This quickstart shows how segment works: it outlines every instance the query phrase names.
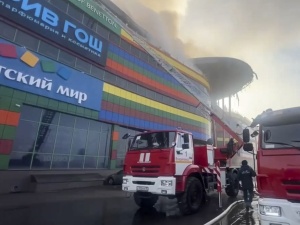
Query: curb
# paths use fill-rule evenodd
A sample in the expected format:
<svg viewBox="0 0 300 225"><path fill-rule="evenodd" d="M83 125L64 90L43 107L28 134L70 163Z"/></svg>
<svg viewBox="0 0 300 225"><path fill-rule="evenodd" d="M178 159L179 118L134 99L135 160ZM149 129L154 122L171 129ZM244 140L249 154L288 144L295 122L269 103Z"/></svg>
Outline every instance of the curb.
<svg viewBox="0 0 300 225"><path fill-rule="evenodd" d="M238 201L237 201L233 203L229 206L228 206L226 210L216 217L210 221L204 224L205 225L212 225L219 221L220 220L235 206L240 203L244 202L244 200L240 200ZM253 202L257 202L258 199L257 198L253 198Z"/></svg>
<svg viewBox="0 0 300 225"><path fill-rule="evenodd" d="M222 218L235 206L240 203L244 202L244 200L240 200L238 201L237 201L233 203L228 207L227 208L226 210L216 217L210 221L204 224L205 225L212 225L219 221Z"/></svg>

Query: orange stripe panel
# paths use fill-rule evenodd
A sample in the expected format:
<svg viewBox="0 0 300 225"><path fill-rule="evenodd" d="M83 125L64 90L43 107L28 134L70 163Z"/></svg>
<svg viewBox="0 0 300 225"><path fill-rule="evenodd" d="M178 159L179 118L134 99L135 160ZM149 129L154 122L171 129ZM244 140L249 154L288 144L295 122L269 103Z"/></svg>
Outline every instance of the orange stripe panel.
<svg viewBox="0 0 300 225"><path fill-rule="evenodd" d="M118 141L119 139L119 132L115 131L113 133L113 138L112 136L113 141Z"/></svg>
<svg viewBox="0 0 300 225"><path fill-rule="evenodd" d="M18 126L20 115L20 113L7 111L5 110L0 110L0 124L14 126Z"/></svg>

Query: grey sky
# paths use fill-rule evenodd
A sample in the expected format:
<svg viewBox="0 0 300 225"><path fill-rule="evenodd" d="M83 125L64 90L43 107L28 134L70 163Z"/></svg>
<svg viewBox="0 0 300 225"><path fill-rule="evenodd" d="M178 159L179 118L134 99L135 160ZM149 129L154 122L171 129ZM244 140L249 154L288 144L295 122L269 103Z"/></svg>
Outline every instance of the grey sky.
<svg viewBox="0 0 300 225"><path fill-rule="evenodd" d="M226 56L241 59L248 63L258 75L259 79L254 81L248 88L239 93L240 101L239 106L235 104L236 110L250 119L267 108L277 109L287 107L300 106L300 92L298 88L300 81L300 31L299 27L300 15L300 1L294 0L185 0L112 0L148 30L157 44L169 52L176 58L185 61L185 57Z"/></svg>

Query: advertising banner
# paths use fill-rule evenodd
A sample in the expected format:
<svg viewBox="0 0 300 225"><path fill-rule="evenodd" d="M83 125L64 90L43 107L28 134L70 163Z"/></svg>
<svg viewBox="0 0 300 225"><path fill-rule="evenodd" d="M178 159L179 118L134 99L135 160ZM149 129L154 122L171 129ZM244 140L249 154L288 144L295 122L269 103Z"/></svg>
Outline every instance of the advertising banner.
<svg viewBox="0 0 300 225"><path fill-rule="evenodd" d="M69 16L63 13L45 0L26 0L4 1L0 1L0 6L1 16L7 17L8 19L17 23L25 28L43 36L48 39L61 45L99 64L104 66L106 63L108 44L107 40L106 40L88 28L78 22Z"/></svg>
<svg viewBox="0 0 300 225"><path fill-rule="evenodd" d="M2 85L17 89L46 97L99 111L101 104L103 85L102 81L59 63L15 45L0 38L0 85Z"/></svg>
<svg viewBox="0 0 300 225"><path fill-rule="evenodd" d="M99 5L92 0L68 0L76 6L88 14L93 18L105 26L109 29L116 33L116 34L121 35L121 27L116 23L114 19L107 14Z"/></svg>

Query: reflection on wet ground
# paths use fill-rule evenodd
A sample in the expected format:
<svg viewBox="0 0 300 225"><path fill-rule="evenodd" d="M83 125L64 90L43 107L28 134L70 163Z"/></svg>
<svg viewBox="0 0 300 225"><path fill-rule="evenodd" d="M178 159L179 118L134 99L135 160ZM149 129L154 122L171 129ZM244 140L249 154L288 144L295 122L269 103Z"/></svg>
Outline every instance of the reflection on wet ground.
<svg viewBox="0 0 300 225"><path fill-rule="evenodd" d="M213 225L259 225L258 217L257 212L258 212L257 203L255 202L252 203L253 209L248 212L246 212L244 205L244 203L241 203L235 206L228 214L228 215L223 218L218 222Z"/></svg>
<svg viewBox="0 0 300 225"><path fill-rule="evenodd" d="M50 225L86 225L90 224L101 225L160 225L177 225L181 225L185 224L194 225L199 225L204 224L220 214L223 210L218 208L218 194L212 194L209 198L207 202L197 214L186 216L181 216L175 199L171 200L166 198L161 198L154 208L147 210L140 210L135 204L132 197L128 198L124 197L100 199L95 198L83 200L71 200L60 202L36 205L4 210L0 211L0 225ZM251 213L246 216L242 209L242 205L239 205L230 212L228 216L221 221L218 225L245 224L259 224L251 221ZM224 209L236 200L241 199L241 195L237 198L229 198L223 194L223 203Z"/></svg>

